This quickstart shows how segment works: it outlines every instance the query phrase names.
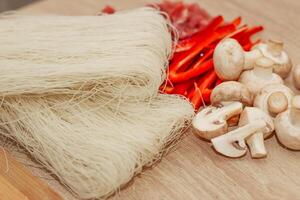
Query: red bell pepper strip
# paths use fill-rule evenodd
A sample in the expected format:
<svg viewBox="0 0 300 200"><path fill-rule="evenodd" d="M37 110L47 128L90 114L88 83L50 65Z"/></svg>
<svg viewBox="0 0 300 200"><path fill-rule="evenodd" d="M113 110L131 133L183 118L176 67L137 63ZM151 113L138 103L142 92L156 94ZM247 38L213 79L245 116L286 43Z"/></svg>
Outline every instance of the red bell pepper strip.
<svg viewBox="0 0 300 200"><path fill-rule="evenodd" d="M238 38L238 40L241 45L245 45L246 44L251 43L251 37L255 34L263 30L264 29L260 26L256 27L254 27L247 30L242 36L243 37Z"/></svg>
<svg viewBox="0 0 300 200"><path fill-rule="evenodd" d="M198 76L211 69L213 69L213 60L211 59L203 63L199 62L196 63L194 68L192 68L187 71L178 73L171 71L170 70L169 76L169 80L173 83L177 83L183 81L185 81Z"/></svg>
<svg viewBox="0 0 300 200"><path fill-rule="evenodd" d="M214 70L211 70L205 75L195 83L194 84L194 90L190 93L188 97L190 100L190 101L194 106L195 110L199 110L198 109L202 104L203 106L203 101L205 101L203 96L203 92L207 89L214 83L217 78L217 76ZM210 94L209 92L205 92L207 102L209 102L209 100L208 95L210 98Z"/></svg>
<svg viewBox="0 0 300 200"><path fill-rule="evenodd" d="M205 102L206 103L210 103L210 98L212 91L212 89L205 88L207 89L204 89L202 93L203 99Z"/></svg>
<svg viewBox="0 0 300 200"><path fill-rule="evenodd" d="M222 83L224 81L222 80L219 78L218 78L215 84L215 86L216 86Z"/></svg>
<svg viewBox="0 0 300 200"><path fill-rule="evenodd" d="M215 18L214 18L210 24L202 31L201 32L200 38L196 45L194 46L189 50L184 52L178 57L176 57L169 67L170 71L174 71L175 72L185 65L189 64L196 55L200 53L203 48L215 40L218 36L218 35L215 31L218 27L223 21L223 17L219 16Z"/></svg>
<svg viewBox="0 0 300 200"><path fill-rule="evenodd" d="M116 12L116 10L112 7L108 5L104 7L101 12L107 14L112 14Z"/></svg>
<svg viewBox="0 0 300 200"><path fill-rule="evenodd" d="M190 49L203 39L204 36L205 38L205 35L209 35L209 32L213 32L223 21L223 17L221 16L217 16L202 30L195 34L189 38L184 39L180 41L179 42L176 47L175 50L175 52L182 52Z"/></svg>
<svg viewBox="0 0 300 200"><path fill-rule="evenodd" d="M197 83L197 85L202 92L205 88L208 88L214 83L217 78L217 76L214 70L212 70L208 72L207 76L206 76L204 81L200 82L199 80Z"/></svg>
<svg viewBox="0 0 300 200"><path fill-rule="evenodd" d="M236 26L236 27L240 25L242 19L240 15L239 17L235 18L231 23L232 24Z"/></svg>
<svg viewBox="0 0 300 200"><path fill-rule="evenodd" d="M248 26L244 25L246 26L243 26L235 31L227 35L225 38L232 38L238 40L243 36L248 29Z"/></svg>
<svg viewBox="0 0 300 200"><path fill-rule="evenodd" d="M178 94L186 96L188 92L188 90L192 85L193 87L193 84L195 80L194 79L190 79L192 80L185 81L174 86L174 88L175 88L173 92L175 93L173 94Z"/></svg>

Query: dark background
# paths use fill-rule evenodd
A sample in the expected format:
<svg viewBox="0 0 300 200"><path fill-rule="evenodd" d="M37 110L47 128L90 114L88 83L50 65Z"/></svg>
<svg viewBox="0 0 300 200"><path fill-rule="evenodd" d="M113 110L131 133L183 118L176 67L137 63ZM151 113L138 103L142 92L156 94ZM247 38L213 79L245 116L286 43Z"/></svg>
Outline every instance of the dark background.
<svg viewBox="0 0 300 200"><path fill-rule="evenodd" d="M9 10L13 10L26 5L34 2L38 0L0 0L0 12L1 12Z"/></svg>

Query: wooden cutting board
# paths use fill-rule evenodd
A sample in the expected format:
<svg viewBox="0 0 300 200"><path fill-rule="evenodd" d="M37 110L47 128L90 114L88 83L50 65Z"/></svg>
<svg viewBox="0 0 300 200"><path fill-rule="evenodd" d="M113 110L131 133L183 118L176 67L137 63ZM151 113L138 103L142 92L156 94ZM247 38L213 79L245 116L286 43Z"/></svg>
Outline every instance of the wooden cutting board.
<svg viewBox="0 0 300 200"><path fill-rule="evenodd" d="M0 147L0 200L27 200L25 199L32 200L61 200L62 198L48 186L36 177L31 174L26 168L19 163L4 149Z"/></svg>
<svg viewBox="0 0 300 200"><path fill-rule="evenodd" d="M164 158L161 163L150 170L145 170L142 175L134 179L120 194L116 195L111 199L134 200L179 200L186 199L190 200L209 199L281 199L300 199L300 152L289 151L278 145L275 136L265 142L268 150L268 157L264 159L252 160L249 155L239 159L230 159L216 154L209 143L200 140L191 133L178 145L176 150ZM293 63L300 63L299 53L300 49L300 1L294 0L253 0L249 1L241 0L198 0L199 3L213 15L223 14L226 19L230 20L237 16L242 16L245 21L250 24L262 24L267 29L263 32L265 38L271 37L280 38L285 42L287 50L293 59ZM120 8L130 8L140 6L153 1L139 0L128 0L124 1L118 0L44 0L22 9L23 12L44 14L49 13L73 15L89 15L97 13L106 3ZM75 199L56 182L53 187L58 191L67 199ZM5 187L10 188L10 184Z"/></svg>

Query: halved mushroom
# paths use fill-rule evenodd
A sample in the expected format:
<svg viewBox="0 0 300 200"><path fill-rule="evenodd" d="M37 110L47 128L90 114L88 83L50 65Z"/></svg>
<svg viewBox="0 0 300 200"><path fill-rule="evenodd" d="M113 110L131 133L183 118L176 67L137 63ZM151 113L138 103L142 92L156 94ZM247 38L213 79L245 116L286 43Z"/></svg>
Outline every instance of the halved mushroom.
<svg viewBox="0 0 300 200"><path fill-rule="evenodd" d="M267 153L264 143L264 138L266 138L270 136L274 130L274 126L273 121L268 115L258 108L252 107L246 107L242 113L240 117L239 126L243 126L257 120L266 122L266 127L257 132L249 137L246 141L249 147L251 154L252 158L259 158L264 157L268 154Z"/></svg>
<svg viewBox="0 0 300 200"><path fill-rule="evenodd" d="M266 125L266 123L262 120L256 120L258 121L253 121L247 124L225 134L218 137L212 139L211 141L215 150L223 155L234 158L236 157L240 157L246 154L247 150L247 147L244 141L252 135L265 129Z"/></svg>
<svg viewBox="0 0 300 200"><path fill-rule="evenodd" d="M268 42L266 43L259 43L258 45L254 46L253 50L257 49L260 50L263 56L273 61L274 62L273 69L274 72L283 78L286 78L290 72L292 67L292 63L288 55L284 50L283 47L283 43L282 41L272 40L268 40Z"/></svg>
<svg viewBox="0 0 300 200"><path fill-rule="evenodd" d="M215 70L219 78L223 80L237 80L244 69L245 70L252 69L255 61L262 56L261 52L257 49L247 52L245 52L237 40L231 38L227 38L219 42L214 51L213 59L214 63Z"/></svg>
<svg viewBox="0 0 300 200"><path fill-rule="evenodd" d="M253 70L249 70L242 73L239 79L239 82L243 83L249 90L252 94L252 95L256 95L263 87L269 84L283 84L283 82L282 78L278 75L272 72L273 70L273 64L274 64L270 59L264 58L259 58L255 63L254 69Z"/></svg>
<svg viewBox="0 0 300 200"><path fill-rule="evenodd" d="M272 117L274 117L279 113L285 111L291 103L291 101L294 95L294 93L291 89L286 86L282 84L269 84L262 88L260 92L258 93L254 99L254 101L253 106L259 108Z"/></svg>
<svg viewBox="0 0 300 200"><path fill-rule="evenodd" d="M281 144L285 146L290 149L296 150L300 150L300 95L296 95L298 96L293 97L290 109L278 115L277 116L274 121L275 125L275 129L277 137Z"/></svg>
<svg viewBox="0 0 300 200"><path fill-rule="evenodd" d="M210 98L212 106L213 105L219 105L219 104L228 102L237 101L242 103L247 106L251 106L253 102L253 100L252 96L247 87L240 83L235 81L228 81L220 84L214 88L212 92Z"/></svg>
<svg viewBox="0 0 300 200"><path fill-rule="evenodd" d="M300 90L300 66L299 64L295 66L293 70L293 76L294 86L298 89Z"/></svg>
<svg viewBox="0 0 300 200"><path fill-rule="evenodd" d="M197 134L202 138L209 140L212 138L216 137L223 134L228 131L228 125L226 120L227 120L233 116L238 115L242 112L243 105L239 102L233 102L233 103L220 107L209 106L201 110L195 117L192 122L193 126L197 131Z"/></svg>

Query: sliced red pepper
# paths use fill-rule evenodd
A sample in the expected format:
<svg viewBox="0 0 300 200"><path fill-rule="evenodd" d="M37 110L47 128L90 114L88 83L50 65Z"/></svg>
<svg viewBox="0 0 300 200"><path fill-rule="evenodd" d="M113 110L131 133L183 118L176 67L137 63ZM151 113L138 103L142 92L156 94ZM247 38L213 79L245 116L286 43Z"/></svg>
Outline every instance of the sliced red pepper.
<svg viewBox="0 0 300 200"><path fill-rule="evenodd" d="M174 71L175 72L179 70L182 66L189 64L196 55L200 53L203 48L215 40L218 36L218 35L215 31L219 25L223 22L223 18L221 16L217 16L219 17L214 18L210 24L202 31L198 41L190 50L184 52L178 57L176 57L169 67L170 71Z"/></svg>
<svg viewBox="0 0 300 200"><path fill-rule="evenodd" d="M195 90L191 99L190 100L190 101L194 107L194 108L196 111L202 106L204 102L200 89L198 88L196 82L195 85Z"/></svg>
<svg viewBox="0 0 300 200"><path fill-rule="evenodd" d="M198 76L211 69L213 69L213 60L211 59L203 63L199 62L198 62L194 65L197 67L192 68L187 71L178 73L170 72L169 75L169 80L173 83L177 83L183 81L185 81Z"/></svg>
<svg viewBox="0 0 300 200"><path fill-rule="evenodd" d="M187 95L188 90L192 85L193 87L193 84L195 80L193 79L186 81L178 84L174 86L175 90L174 88L174 93L182 95L185 95L183 96Z"/></svg>
<svg viewBox="0 0 300 200"><path fill-rule="evenodd" d="M226 38L233 38L237 40L243 36L248 29L248 26L245 25L243 26L230 34L227 35Z"/></svg>
<svg viewBox="0 0 300 200"><path fill-rule="evenodd" d="M206 88L209 88L214 82L217 78L217 76L214 70L212 70L208 72L207 76L206 76L204 81L198 82L197 83L198 86L201 91L202 91Z"/></svg>
<svg viewBox="0 0 300 200"><path fill-rule="evenodd" d="M239 41L241 45L247 44L251 42L251 37L255 34L263 30L263 27L262 26L258 26L247 30L242 36L242 37L237 40Z"/></svg>
<svg viewBox="0 0 300 200"><path fill-rule="evenodd" d="M242 19L240 15L239 17L235 18L231 23L232 24L236 26L236 27L240 25Z"/></svg>
<svg viewBox="0 0 300 200"><path fill-rule="evenodd" d="M201 105L203 105L203 102L206 98L206 102L210 102L210 93L211 93L208 88L214 83L217 78L217 76L214 70L212 70L207 73L207 74L197 81L197 83L194 83L194 91L191 92L188 97L190 100L190 101L194 106L195 110L198 110ZM203 94L203 93L205 93L204 97ZM205 99L204 98L205 95ZM205 91L207 92L204 92Z"/></svg>
<svg viewBox="0 0 300 200"><path fill-rule="evenodd" d="M101 12L104 13L108 14L112 14L116 12L116 10L112 7L108 5L104 7Z"/></svg>
<svg viewBox="0 0 300 200"><path fill-rule="evenodd" d="M219 78L218 78L215 84L215 86L216 86L222 83L224 81L222 80Z"/></svg>
<svg viewBox="0 0 300 200"><path fill-rule="evenodd" d="M174 90L174 87L168 85L164 85L166 86L160 88L160 90L164 93L168 94L172 94Z"/></svg>
<svg viewBox="0 0 300 200"><path fill-rule="evenodd" d="M212 91L212 89L211 89L205 88L207 89L204 89L202 93L203 99L206 103L210 103L210 98Z"/></svg>

